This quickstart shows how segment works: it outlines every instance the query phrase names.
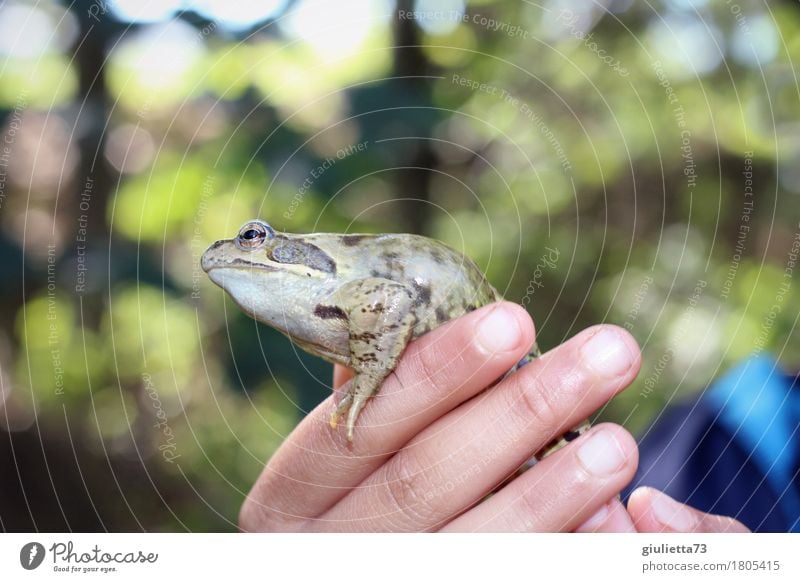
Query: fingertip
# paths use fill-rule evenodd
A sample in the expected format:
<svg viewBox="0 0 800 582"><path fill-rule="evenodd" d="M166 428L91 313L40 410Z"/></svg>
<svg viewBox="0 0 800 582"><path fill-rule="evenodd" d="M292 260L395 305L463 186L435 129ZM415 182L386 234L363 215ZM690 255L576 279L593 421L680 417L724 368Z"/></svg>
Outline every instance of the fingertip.
<svg viewBox="0 0 800 582"><path fill-rule="evenodd" d="M639 532L689 532L698 530L700 523L699 512L656 489L649 487L640 487L631 494L628 505L628 510Z"/></svg>
<svg viewBox="0 0 800 582"><path fill-rule="evenodd" d="M622 340L626 343L627 347L632 351L640 354L640 347L637 340L635 338L626 328L613 324L601 324L600 326L611 330L618 334Z"/></svg>
<svg viewBox="0 0 800 582"><path fill-rule="evenodd" d="M478 348L485 354L491 354L512 352L520 352L530 349L535 339L535 330L529 314L520 306L509 302L503 301L483 307L479 312L475 324L475 340Z"/></svg>
<svg viewBox="0 0 800 582"><path fill-rule="evenodd" d="M598 325L588 328L567 343L571 346L577 346L577 358L583 371L599 381L611 391L610 396L628 387L639 371L641 366L641 353L637 341L625 330L615 325Z"/></svg>
<svg viewBox="0 0 800 582"><path fill-rule="evenodd" d="M517 319L521 329L525 333L530 334L530 340L534 341L536 334L535 324L529 312L521 305L507 301L501 301L500 303L505 309L509 309Z"/></svg>
<svg viewBox="0 0 800 582"><path fill-rule="evenodd" d="M630 512L633 509L640 509L653 489L647 486L640 486L631 493L629 497L627 506Z"/></svg>
<svg viewBox="0 0 800 582"><path fill-rule="evenodd" d="M653 490L651 487L643 486L634 490L628 498L627 507L628 512L632 519L637 530L641 532L653 531L657 531L658 524L653 520L649 520L650 516L648 511L649 503L649 499Z"/></svg>
<svg viewBox="0 0 800 582"><path fill-rule="evenodd" d="M635 337L625 328L615 325L608 324L607 327L613 329L618 335L632 355L633 361L631 368L634 374L637 374L641 366L642 358L641 348Z"/></svg>
<svg viewBox="0 0 800 582"><path fill-rule="evenodd" d="M626 428L614 423L602 423L595 425L594 429L601 430L608 430L614 437L619 446L626 456L627 462L627 467L632 476L638 467L639 453L638 445L634 436Z"/></svg>
<svg viewBox="0 0 800 582"><path fill-rule="evenodd" d="M630 516L618 498L614 498L605 504L579 527L575 531L579 533L632 533L636 531L634 524Z"/></svg>

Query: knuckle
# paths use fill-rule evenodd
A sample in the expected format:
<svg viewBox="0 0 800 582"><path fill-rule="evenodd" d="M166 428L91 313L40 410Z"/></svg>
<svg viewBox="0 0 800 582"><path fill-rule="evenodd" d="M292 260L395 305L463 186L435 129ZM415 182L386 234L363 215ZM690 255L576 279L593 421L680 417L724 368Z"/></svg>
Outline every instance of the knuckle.
<svg viewBox="0 0 800 582"><path fill-rule="evenodd" d="M515 518L521 520L523 531L568 531L580 524L573 524L574 513L590 504L603 494L592 480L585 477L576 466L569 455L563 455L551 465L545 474L531 480L521 492L514 508ZM573 508L571 513L565 513L565 507Z"/></svg>
<svg viewBox="0 0 800 582"><path fill-rule="evenodd" d="M542 495L540 488L533 486L525 488L520 495L516 504L513 510L515 514L515 519L519 521L519 526L520 531L533 532L544 530L543 521L543 516L549 516L555 509L557 504L556 499L546 495Z"/></svg>
<svg viewBox="0 0 800 582"><path fill-rule="evenodd" d="M400 366L396 372L402 384L426 388L419 393L430 401L438 400L444 393L461 387L466 378L475 372L466 372L481 365L485 357L474 347L470 334L462 331L454 326L448 329L446 335L437 335L406 352Z"/></svg>
<svg viewBox="0 0 800 582"><path fill-rule="evenodd" d="M513 410L518 410L527 423L532 423L540 430L551 431L559 425L564 413L559 410L558 399L553 391L546 386L539 375L528 375L516 374L512 383L513 388L509 393L509 407Z"/></svg>
<svg viewBox="0 0 800 582"><path fill-rule="evenodd" d="M410 355L410 370L415 384L435 387L439 385L445 364L442 363L448 360L442 357L442 350L434 341L419 350L414 350Z"/></svg>
<svg viewBox="0 0 800 582"><path fill-rule="evenodd" d="M418 529L427 525L434 521L436 512L426 499L425 491L429 491L429 480L424 470L418 460L412 460L412 455L396 455L394 460L387 465L386 493L388 497L389 512L399 517L402 526Z"/></svg>

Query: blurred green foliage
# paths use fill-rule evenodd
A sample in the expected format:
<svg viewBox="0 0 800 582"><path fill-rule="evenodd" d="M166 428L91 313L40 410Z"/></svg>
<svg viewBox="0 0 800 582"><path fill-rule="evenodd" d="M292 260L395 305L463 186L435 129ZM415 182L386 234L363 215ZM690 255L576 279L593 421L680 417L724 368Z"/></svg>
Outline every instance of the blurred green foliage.
<svg viewBox="0 0 800 582"><path fill-rule="evenodd" d="M97 510L97 522L67 516L52 528L167 529L231 529L238 509L264 463L301 417L328 393L330 369L246 317L199 271L198 258L209 242L233 235L244 220L257 216L290 231L387 232L414 230L440 239L473 257L510 301L525 303L537 323L540 345L549 349L589 325L608 321L629 328L643 346L644 361L638 381L601 413L640 432L668 403L704 386L732 363L760 349L773 350L788 369L800 364L800 343L794 337L800 294L786 263L800 225L797 122L800 115L795 63L800 56L800 11L795 3L688 1L530 4L481 0L432 17L437 2L416 2L417 16L404 18L390 3L366 11L319 7L314 26L286 15L306 8L298 1L253 28L235 29L190 11L156 23L132 23L112 11L97 20L89 16L93 4L6 3L0 9L2 30L25 29L27 38L1 40L0 103L6 113L0 226L4 274L0 355L4 428L19 442L36 430L44 443L69 441L76 460L85 448L84 492L97 484L125 500ZM558 264L536 272L545 247L558 250ZM27 528L25 513L5 527ZM753 196L744 195L749 170ZM341 155L358 142L365 150Z"/></svg>

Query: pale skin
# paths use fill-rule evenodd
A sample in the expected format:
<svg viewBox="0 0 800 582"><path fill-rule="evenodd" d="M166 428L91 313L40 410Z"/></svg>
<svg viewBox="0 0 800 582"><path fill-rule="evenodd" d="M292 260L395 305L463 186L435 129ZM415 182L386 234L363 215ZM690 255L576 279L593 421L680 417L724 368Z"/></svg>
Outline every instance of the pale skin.
<svg viewBox="0 0 800 582"><path fill-rule="evenodd" d="M353 443L329 426L330 414L351 376L348 370L337 365L334 372L335 394L322 403L301 422L270 460L245 501L240 514L240 527L247 531L517 531L658 532L662 531L743 532L748 529L734 519L704 514L651 489L637 489L626 508L616 497L635 474L639 454L634 439L623 427L611 423L600 424L523 473L514 475L517 468L552 439L586 418L633 381L641 362L639 347L627 332L609 324L586 329L484 392L527 353L534 340L534 326L525 309L507 302L487 306L444 324L410 344L378 395L365 407Z"/></svg>

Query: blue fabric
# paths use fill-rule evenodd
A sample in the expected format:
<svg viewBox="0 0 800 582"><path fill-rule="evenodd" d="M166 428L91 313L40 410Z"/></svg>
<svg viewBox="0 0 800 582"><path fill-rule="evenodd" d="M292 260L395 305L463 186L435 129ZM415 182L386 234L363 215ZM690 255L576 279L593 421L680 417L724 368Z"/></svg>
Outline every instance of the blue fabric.
<svg viewBox="0 0 800 582"><path fill-rule="evenodd" d="M800 530L800 385L797 379L782 373L773 358L758 356L742 362L719 379L700 397L694 401L671 407L640 442L640 466L632 484L625 492L626 497L636 486L647 485L663 490L672 496L704 511L733 516L755 531L783 532Z"/></svg>

